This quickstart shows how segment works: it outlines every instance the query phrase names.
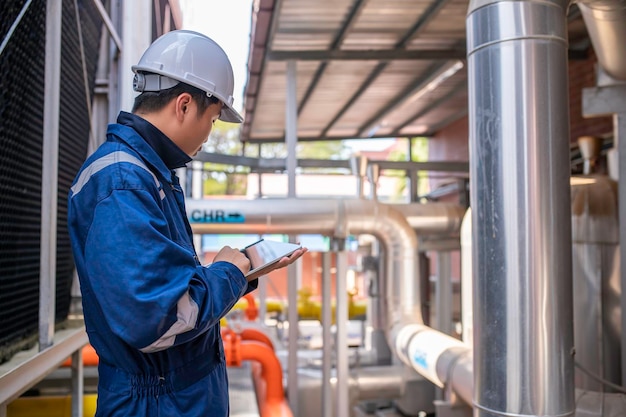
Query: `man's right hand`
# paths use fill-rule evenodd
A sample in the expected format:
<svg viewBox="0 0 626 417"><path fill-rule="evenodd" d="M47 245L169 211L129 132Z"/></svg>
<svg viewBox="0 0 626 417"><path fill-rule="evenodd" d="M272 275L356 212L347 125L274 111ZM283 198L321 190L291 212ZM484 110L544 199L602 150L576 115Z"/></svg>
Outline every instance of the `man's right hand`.
<svg viewBox="0 0 626 417"><path fill-rule="evenodd" d="M213 260L213 262L223 261L231 263L241 270L241 271L245 276L250 269L250 261L242 252L237 249L232 248L228 246L225 246L217 253ZM255 279L248 277L248 281Z"/></svg>

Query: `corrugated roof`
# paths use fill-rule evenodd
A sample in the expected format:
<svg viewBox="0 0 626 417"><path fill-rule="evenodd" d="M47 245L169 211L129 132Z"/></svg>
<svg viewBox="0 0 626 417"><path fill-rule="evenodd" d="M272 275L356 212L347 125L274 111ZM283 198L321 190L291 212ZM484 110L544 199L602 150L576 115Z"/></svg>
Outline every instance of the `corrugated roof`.
<svg viewBox="0 0 626 417"><path fill-rule="evenodd" d="M287 60L297 61L298 141L356 138L431 135L467 114L467 90L465 22L469 2L462 0L255 0L248 66L248 81L244 95L244 121L241 140L253 142L284 142ZM587 47L585 26L574 6L570 16L570 48Z"/></svg>

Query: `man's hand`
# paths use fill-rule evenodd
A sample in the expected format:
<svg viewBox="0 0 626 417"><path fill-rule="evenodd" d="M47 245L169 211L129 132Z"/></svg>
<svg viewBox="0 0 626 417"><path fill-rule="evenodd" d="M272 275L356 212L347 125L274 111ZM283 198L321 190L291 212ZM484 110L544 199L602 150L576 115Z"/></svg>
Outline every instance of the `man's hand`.
<svg viewBox="0 0 626 417"><path fill-rule="evenodd" d="M223 261L231 263L241 270L241 271L245 276L250 269L250 261L242 252L237 249L232 248L228 246L225 246L217 253L213 260L213 262ZM249 276L246 280L250 281Z"/></svg>
<svg viewBox="0 0 626 417"><path fill-rule="evenodd" d="M303 247L303 248L298 249L294 252L288 257L282 257L279 261L275 263L268 269L263 268L263 270L257 272L247 277L248 281L251 281L258 278L262 275L265 275L277 269L285 267L294 262L298 259L305 253L306 253L308 249Z"/></svg>

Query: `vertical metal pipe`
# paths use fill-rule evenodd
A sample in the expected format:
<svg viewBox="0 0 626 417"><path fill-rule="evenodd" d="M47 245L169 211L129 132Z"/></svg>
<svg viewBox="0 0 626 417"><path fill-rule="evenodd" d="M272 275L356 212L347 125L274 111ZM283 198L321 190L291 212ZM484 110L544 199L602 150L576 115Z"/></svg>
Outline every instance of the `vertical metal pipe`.
<svg viewBox="0 0 626 417"><path fill-rule="evenodd" d="M288 191L287 195L290 199L296 197L295 171L297 163L296 149L297 139L297 106L296 61L287 61L287 75L285 139L287 146L287 156L286 161L288 181ZM296 272L296 266L292 264L288 268L288 275L290 278L288 284L288 311L289 333L288 362L288 395L290 407L294 414L298 416L298 386L297 367L298 363L297 356L298 326L297 298L298 286L298 281L294 280L293 276Z"/></svg>
<svg viewBox="0 0 626 417"><path fill-rule="evenodd" d="M347 274L347 254L345 246L345 239L335 239L336 253L336 292L335 296L336 300L336 372L337 386L336 395L336 416L350 416L349 408L350 404L349 391L349 366L347 328L348 317Z"/></svg>
<svg viewBox="0 0 626 417"><path fill-rule="evenodd" d="M435 328L443 333L452 334L452 294L451 271L451 256L449 252L441 251L437 253L437 279L435 291L436 305L436 314L435 316L436 324Z"/></svg>
<svg viewBox="0 0 626 417"><path fill-rule="evenodd" d="M472 250L471 207L467 209L462 222L460 237L461 243L461 298L462 340L469 346L473 346L473 305L472 301L473 287L472 264Z"/></svg>
<svg viewBox="0 0 626 417"><path fill-rule="evenodd" d="M121 69L123 54L111 37L108 42L108 53L109 61L107 94L108 102L108 122L114 122L118 113L121 108L121 95L122 91L120 87ZM109 8L111 19L119 33L121 32L123 27L122 20L123 8L119 1L112 1ZM130 93L129 89L124 91Z"/></svg>
<svg viewBox="0 0 626 417"><path fill-rule="evenodd" d="M84 372L82 348L72 354L71 374L72 388L72 397L71 401L72 411L72 417L83 417L84 379Z"/></svg>
<svg viewBox="0 0 626 417"><path fill-rule="evenodd" d="M332 366L332 345L331 332L332 322L331 275L331 252L324 252L322 255L322 303L321 307L322 311L322 347L323 351L322 362L322 417L333 417L333 412L332 386L330 382Z"/></svg>
<svg viewBox="0 0 626 417"><path fill-rule="evenodd" d="M569 131L567 62L566 1L497 1L471 0L467 21L470 158L473 239L474 319L475 416L565 416L574 414L572 296L571 219L569 177Z"/></svg>
<svg viewBox="0 0 626 417"><path fill-rule="evenodd" d="M614 134L615 142L614 146L618 151L618 208L619 230L619 242L621 242L619 251L621 262L620 274L621 292L621 297L620 301L622 315L621 326L621 332L622 338L626 335L626 233L626 113L617 113L613 115L614 127ZM621 368L622 386L626 381L626 342L622 340L621 347Z"/></svg>
<svg viewBox="0 0 626 417"><path fill-rule="evenodd" d="M288 197L293 199L296 195L295 176L295 171L297 163L296 147L297 141L297 97L296 62L292 60L287 62L287 72L286 113L285 138L287 148L286 164L288 179Z"/></svg>
<svg viewBox="0 0 626 417"><path fill-rule="evenodd" d="M288 293L288 307L287 316L289 328L288 335L287 381L287 394L290 407L294 415L299 415L298 410L298 335L299 331L297 302L298 296L298 282L293 275L297 274L296 268L297 264L292 264L287 267L288 285L287 291Z"/></svg>
<svg viewBox="0 0 626 417"><path fill-rule="evenodd" d="M45 90L43 144L42 154L41 235L40 293L39 306L39 347L40 351L52 345L54 336L55 310L57 227L59 122L61 52L62 0L48 0L46 8L45 74Z"/></svg>
<svg viewBox="0 0 626 417"><path fill-rule="evenodd" d="M267 279L260 279L258 283L257 290L258 297L259 301L259 322L264 326L267 316Z"/></svg>

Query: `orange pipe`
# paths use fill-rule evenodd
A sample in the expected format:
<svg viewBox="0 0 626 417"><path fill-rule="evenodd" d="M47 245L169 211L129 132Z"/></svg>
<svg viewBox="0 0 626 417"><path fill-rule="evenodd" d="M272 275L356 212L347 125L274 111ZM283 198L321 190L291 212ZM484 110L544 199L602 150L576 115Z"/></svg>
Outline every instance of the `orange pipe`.
<svg viewBox="0 0 626 417"><path fill-rule="evenodd" d="M241 339L249 341L256 341L261 342L269 346L273 351L274 349L273 343L270 338L264 333L256 329L248 328L244 328L240 333Z"/></svg>
<svg viewBox="0 0 626 417"><path fill-rule="evenodd" d="M257 319L258 315L258 309L256 305L256 302L253 295L250 293L246 293L243 297L248 303L248 305L245 311L246 316L249 321L253 321Z"/></svg>
<svg viewBox="0 0 626 417"><path fill-rule="evenodd" d="M97 366L99 361L98 355L90 344L86 344L82 350L82 354L83 366ZM62 363L61 367L70 367L72 362L70 356L66 361Z"/></svg>
<svg viewBox="0 0 626 417"><path fill-rule="evenodd" d="M293 417L292 413L287 404L286 404L282 382L282 371L280 363L272 348L266 344L256 341L242 341L240 351L242 360L252 360L258 362L261 366L261 376L264 383L263 395L259 395L259 391L257 388L257 395L261 417Z"/></svg>

